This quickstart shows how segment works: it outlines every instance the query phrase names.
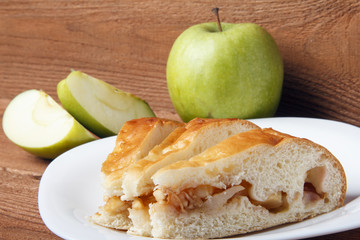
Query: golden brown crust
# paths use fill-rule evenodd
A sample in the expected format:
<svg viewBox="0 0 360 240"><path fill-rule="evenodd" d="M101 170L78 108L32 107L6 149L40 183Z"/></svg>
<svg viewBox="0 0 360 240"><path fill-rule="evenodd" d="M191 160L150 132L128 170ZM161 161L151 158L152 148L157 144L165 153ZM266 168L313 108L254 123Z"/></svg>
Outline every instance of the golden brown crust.
<svg viewBox="0 0 360 240"><path fill-rule="evenodd" d="M284 139L284 136L270 134L263 130L259 129L255 129L237 134L210 148L204 152L200 155L194 157L189 161L181 161L168 166L163 168L158 172L165 171L171 169L177 169L189 167L197 167L202 166L209 162L213 162L223 158L245 150L256 145L261 144L269 144L274 146Z"/></svg>
<svg viewBox="0 0 360 240"><path fill-rule="evenodd" d="M267 133L281 137L286 138L295 138L294 136L284 133L277 131L271 128L265 128L264 127L263 132Z"/></svg>
<svg viewBox="0 0 360 240"><path fill-rule="evenodd" d="M140 170L147 168L145 167L151 165L155 162L158 162L170 153L164 149L175 144L178 140L181 135L186 131L186 127L179 127L170 134L161 144L151 151L154 154L151 156L149 156L140 160L133 165L129 171L142 171ZM166 152L163 151L165 150Z"/></svg>
<svg viewBox="0 0 360 240"><path fill-rule="evenodd" d="M131 167L131 171L137 172L135 171L143 172L143 170L156 163L162 160L168 154L172 151L178 151L185 148L191 143L200 132L200 129L210 129L217 125L224 125L228 124L232 122L241 122L241 124L250 126L253 128L260 128L252 123L248 121L234 118L228 119L207 119L195 118L189 122L185 125L183 131L179 131L173 138L171 135L168 137L172 137L172 142L169 146L168 151L161 156L155 160L153 159L149 160L147 159L143 159L137 162Z"/></svg>
<svg viewBox="0 0 360 240"><path fill-rule="evenodd" d="M156 125L177 124L175 125L182 126L182 123L177 122L172 120L163 119L154 117L148 118L141 118L128 121L124 124L119 133L117 137L115 147L112 153L109 154L106 160L103 164L101 169L104 174L107 175L114 171L120 170L123 168L128 166L133 163L133 159L126 156L128 156L138 149L142 142L154 127Z"/></svg>
<svg viewBox="0 0 360 240"><path fill-rule="evenodd" d="M163 154L163 150L170 146L174 144L178 139L186 130L187 129L183 126L181 126L177 128L160 144L152 149L151 152L152 155L155 156Z"/></svg>
<svg viewBox="0 0 360 240"><path fill-rule="evenodd" d="M216 119L210 119L198 118L194 118L194 119L188 122L185 126L189 133L191 132L195 132L199 129L202 128L207 125L214 124L220 125L221 124L225 124L228 122L237 122L241 121L244 124L250 125L256 127L258 127L254 124L246 120L242 120L237 118Z"/></svg>

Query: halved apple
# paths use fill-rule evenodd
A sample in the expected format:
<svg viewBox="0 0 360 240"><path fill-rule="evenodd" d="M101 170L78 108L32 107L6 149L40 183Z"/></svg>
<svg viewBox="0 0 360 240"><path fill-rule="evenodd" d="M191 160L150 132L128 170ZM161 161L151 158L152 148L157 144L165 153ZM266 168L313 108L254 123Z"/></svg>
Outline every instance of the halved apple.
<svg viewBox="0 0 360 240"><path fill-rule="evenodd" d="M149 105L143 100L136 96L118 89L105 82L78 71L72 71L67 77L67 78L58 83L57 90L58 96L64 108L83 125L97 136L102 137L112 136L117 134L124 123L129 120L142 117L151 117L155 116Z"/></svg>
<svg viewBox="0 0 360 240"><path fill-rule="evenodd" d="M5 111L3 117L3 129L7 137L13 142L25 150L33 154L43 158L52 159L64 152L76 146L97 139L93 135L78 122L64 109L49 96L45 92L33 89L24 92L18 95L10 102Z"/></svg>

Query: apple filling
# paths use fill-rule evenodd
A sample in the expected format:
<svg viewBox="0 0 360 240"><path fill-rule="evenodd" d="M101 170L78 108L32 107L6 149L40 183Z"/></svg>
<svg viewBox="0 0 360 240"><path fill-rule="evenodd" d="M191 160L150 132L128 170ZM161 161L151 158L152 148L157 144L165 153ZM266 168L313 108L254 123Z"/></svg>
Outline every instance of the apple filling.
<svg viewBox="0 0 360 240"><path fill-rule="evenodd" d="M154 200L156 200L154 196L152 195L147 195L149 196L144 196L137 198L135 198L132 202L132 209L139 210L146 208L150 205L149 204L157 202Z"/></svg>
<svg viewBox="0 0 360 240"><path fill-rule="evenodd" d="M119 196L112 196L114 197L109 197L106 201L105 206L104 204L104 209L108 214L112 215L116 215L124 212L129 210L127 209L131 207L131 203L127 201L122 201Z"/></svg>
<svg viewBox="0 0 360 240"><path fill-rule="evenodd" d="M324 190L323 184L326 174L326 168L324 167L317 167L307 171L307 175L305 181L303 189L303 197L302 199L305 205L307 205L315 203L320 200L324 199L325 203L328 201L326 197L327 194Z"/></svg>
<svg viewBox="0 0 360 240"><path fill-rule="evenodd" d="M272 194L264 201L260 201L252 198L249 193L252 186L249 182L243 180L240 185L233 186L229 186L225 189L218 188L208 185L201 185L197 187L185 189L178 193L171 191L171 189L163 189L159 188L154 191L152 195L141 196L131 201L123 201L118 197L112 197L108 199L104 207L105 211L113 215L126 211L129 209L140 211L148 210L149 204L154 203L165 204L170 206L178 212L184 212L198 208L212 208L212 209L225 204L230 200L235 197L243 196L248 198L253 205L260 206L272 213L276 213L286 211L289 207L287 199L287 192L279 191ZM322 199L327 203L326 193L323 188L323 182L326 175L326 167L317 167L308 171L303 188L303 195L302 199L305 205L312 204Z"/></svg>
<svg viewBox="0 0 360 240"><path fill-rule="evenodd" d="M191 188L185 189L179 193L175 193L168 189L158 189L154 192L154 196L157 202L161 204L166 204L171 206L179 212L185 212L197 208L211 208L213 209L222 206L235 197L244 196L248 198L251 203L257 206L262 206L270 212L275 213L286 210L288 209L287 194L281 191L275 193L271 195L264 201L258 201L249 197L249 189L251 188L251 184L243 180L240 185L230 186L226 189L222 189L207 185L201 185L195 188Z"/></svg>

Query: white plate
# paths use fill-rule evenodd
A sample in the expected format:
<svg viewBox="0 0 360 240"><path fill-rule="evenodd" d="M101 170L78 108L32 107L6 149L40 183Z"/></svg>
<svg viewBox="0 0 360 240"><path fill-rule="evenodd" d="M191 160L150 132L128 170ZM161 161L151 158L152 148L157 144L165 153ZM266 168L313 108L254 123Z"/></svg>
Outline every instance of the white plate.
<svg viewBox="0 0 360 240"><path fill-rule="evenodd" d="M102 203L102 193L100 173L101 164L113 149L116 137L110 137L82 145L63 154L51 162L44 173L40 182L38 199L40 215L48 228L60 237L67 239L85 240L100 239L119 240L132 239L137 240L150 238L145 238L128 235L124 232L108 229L89 223L85 217L94 214ZM262 127L270 127L300 137L305 137L328 148L340 161L345 169L348 185L345 206L335 211L298 223L285 225L268 230L236 237L229 239L297 239L311 237L343 231L360 227L360 145L360 128L347 124L335 121L305 118L270 118L251 120Z"/></svg>

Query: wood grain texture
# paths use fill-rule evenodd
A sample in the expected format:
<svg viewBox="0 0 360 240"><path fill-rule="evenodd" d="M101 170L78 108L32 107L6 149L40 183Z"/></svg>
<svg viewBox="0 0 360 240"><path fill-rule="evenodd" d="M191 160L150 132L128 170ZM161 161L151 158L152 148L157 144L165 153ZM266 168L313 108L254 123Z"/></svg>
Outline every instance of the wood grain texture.
<svg viewBox="0 0 360 240"><path fill-rule="evenodd" d="M254 22L261 25L270 32L278 44L284 59L285 69L284 93L276 116L297 116L316 117L337 120L360 126L360 2L356 0L350 1L330 0L309 1L264 1L227 0L221 1L129 1L102 1L98 0L88 1L5 0L0 2L0 109L1 119L5 108L12 98L21 92L30 89L42 89L56 99L56 85L61 79L65 78L71 69L81 70L146 100L159 116L178 119L167 92L165 72L168 54L174 41L179 34L191 25L204 22L215 21L210 9L215 6L219 7L221 17L224 22ZM1 131L0 136L0 212L0 239L58 239L43 225L37 210L37 194L39 179L49 162L32 156L11 143ZM358 239L360 229L327 236L320 239Z"/></svg>
<svg viewBox="0 0 360 240"><path fill-rule="evenodd" d="M41 175L35 174L31 172L22 171L22 172L4 168L0 168L0 172L1 176L0 181L0 200L1 204L0 211L0 239L57 239L57 237L46 228L43 223L38 212L37 203L37 194L39 182Z"/></svg>
<svg viewBox="0 0 360 240"><path fill-rule="evenodd" d="M220 6L223 22L255 22L266 28L276 40L281 50L285 65L285 81L282 101L278 112L279 116L309 116L341 120L360 126L360 64L360 31L358 25L360 21L360 6L358 1L324 1L274 1L258 1L251 3L243 1L223 1L219 2L199 1L193 3L178 1L78 1L74 2L64 1L1 1L0 6L0 54L1 98L10 99L20 92L29 88L42 88L56 98L56 83L65 77L71 69L79 69L135 94L147 100L155 111L175 112L168 95L165 76L166 61L172 43L181 32L193 24L214 20L209 8L215 5Z"/></svg>

